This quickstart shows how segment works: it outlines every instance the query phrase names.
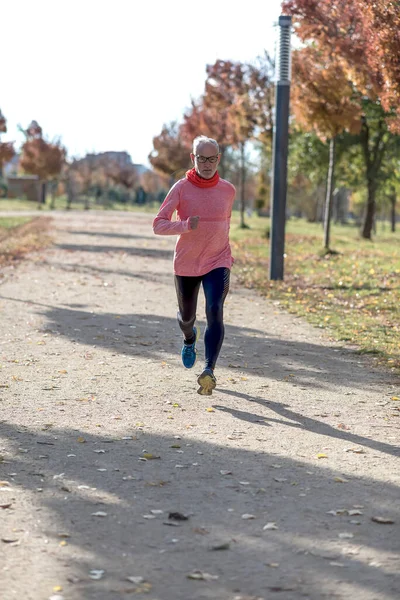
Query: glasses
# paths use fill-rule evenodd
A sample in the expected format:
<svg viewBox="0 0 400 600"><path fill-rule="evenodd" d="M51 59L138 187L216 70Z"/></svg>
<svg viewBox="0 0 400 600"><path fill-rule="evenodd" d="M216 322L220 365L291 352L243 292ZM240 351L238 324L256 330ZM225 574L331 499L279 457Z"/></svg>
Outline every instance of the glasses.
<svg viewBox="0 0 400 600"><path fill-rule="evenodd" d="M215 155L213 156L207 157L200 155L196 155L195 157L199 163L205 163L208 161L211 163L215 163L218 161L219 155Z"/></svg>

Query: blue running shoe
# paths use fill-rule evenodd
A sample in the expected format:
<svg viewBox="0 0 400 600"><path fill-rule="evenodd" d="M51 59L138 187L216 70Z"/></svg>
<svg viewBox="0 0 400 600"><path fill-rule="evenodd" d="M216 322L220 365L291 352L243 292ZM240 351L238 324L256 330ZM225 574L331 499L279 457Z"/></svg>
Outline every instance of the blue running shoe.
<svg viewBox="0 0 400 600"><path fill-rule="evenodd" d="M197 356L196 349L196 343L199 337L200 333L200 329L195 327L194 326L193 331L195 337L195 341L191 344L184 344L181 352L182 362L185 368L190 369L195 365Z"/></svg>

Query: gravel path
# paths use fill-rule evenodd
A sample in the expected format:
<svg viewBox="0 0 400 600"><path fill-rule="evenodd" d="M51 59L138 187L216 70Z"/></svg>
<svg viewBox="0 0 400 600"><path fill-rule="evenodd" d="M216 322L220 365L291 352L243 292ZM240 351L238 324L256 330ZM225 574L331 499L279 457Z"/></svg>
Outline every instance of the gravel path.
<svg viewBox="0 0 400 600"><path fill-rule="evenodd" d="M234 281L226 303L226 336L216 374L219 386L210 398L197 395L196 378L202 367L203 341L198 342L200 360L190 372L180 365L181 336L176 321L176 303L172 275L173 238L153 236L149 214L91 213L54 213L54 246L3 272L0 288L0 591L1 600L111 600L130 597L152 600L294 600L307 599L396 600L400 597L399 378L375 368L372 361L328 340L321 331L288 314ZM204 303L201 295L198 312L200 328L204 333Z"/></svg>

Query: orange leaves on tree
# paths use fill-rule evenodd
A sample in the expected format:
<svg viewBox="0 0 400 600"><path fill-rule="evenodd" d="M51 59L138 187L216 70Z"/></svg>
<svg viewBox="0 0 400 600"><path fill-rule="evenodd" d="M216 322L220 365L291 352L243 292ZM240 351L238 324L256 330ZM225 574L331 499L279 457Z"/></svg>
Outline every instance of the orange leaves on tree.
<svg viewBox="0 0 400 600"><path fill-rule="evenodd" d="M175 174L179 174L178 178L183 175L184 171L190 167L190 158L191 146L189 142L182 138L179 126L174 121L168 125L164 125L160 135L153 138L153 150L149 156L149 161L155 170L167 175L172 179Z"/></svg>
<svg viewBox="0 0 400 600"><path fill-rule="evenodd" d="M38 176L40 180L47 180L55 178L61 173L66 157L66 151L59 142L51 143L46 141L42 136L42 130L36 121L32 121L25 133L27 139L22 148L20 161L20 165L24 172Z"/></svg>
<svg viewBox="0 0 400 600"><path fill-rule="evenodd" d="M2 166L11 160L15 154L15 151L12 142L3 142L5 143L0 142L0 177L2 172ZM7 133L7 128L6 119L0 109L0 133Z"/></svg>
<svg viewBox="0 0 400 600"><path fill-rule="evenodd" d="M343 131L358 133L361 127L361 106L359 97L354 95L352 86L340 62L331 56L326 56L313 45L293 52L293 73L292 106L297 122L307 130L314 130L323 141L334 137Z"/></svg>
<svg viewBox="0 0 400 600"><path fill-rule="evenodd" d="M344 70L359 92L367 94L371 100L379 99L387 112L395 112L395 117L390 119L390 125L394 131L400 131L400 64L398 58L400 54L400 14L398 3L385 0L322 0L284 0L282 9L288 14L293 15L296 32L302 41L312 42L341 61Z"/></svg>

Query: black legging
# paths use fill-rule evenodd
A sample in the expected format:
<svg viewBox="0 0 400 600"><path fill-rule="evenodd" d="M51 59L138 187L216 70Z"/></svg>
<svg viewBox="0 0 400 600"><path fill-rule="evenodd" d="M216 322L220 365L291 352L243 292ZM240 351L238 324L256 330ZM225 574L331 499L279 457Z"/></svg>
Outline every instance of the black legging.
<svg viewBox="0 0 400 600"><path fill-rule="evenodd" d="M186 341L191 341L193 337L193 328L196 318L197 301L201 282L205 293L207 327L204 334L205 354L205 366L214 369L224 338L223 305L229 289L230 275L230 270L224 266L213 270L201 276L195 277L175 275L175 284L177 295L179 311L177 315L179 325L184 335Z"/></svg>

